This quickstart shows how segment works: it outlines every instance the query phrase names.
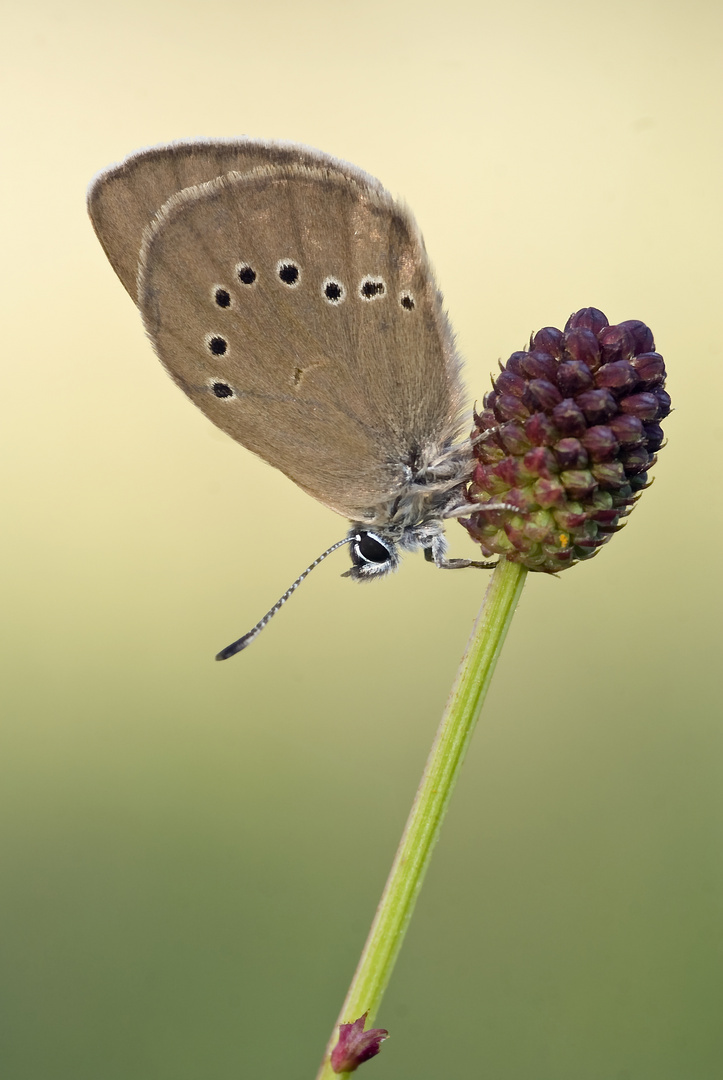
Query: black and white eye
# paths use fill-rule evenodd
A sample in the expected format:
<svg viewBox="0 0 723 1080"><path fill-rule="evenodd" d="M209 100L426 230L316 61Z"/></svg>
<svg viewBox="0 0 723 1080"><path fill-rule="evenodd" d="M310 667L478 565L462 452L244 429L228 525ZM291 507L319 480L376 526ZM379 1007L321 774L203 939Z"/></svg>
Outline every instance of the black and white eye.
<svg viewBox="0 0 723 1080"><path fill-rule="evenodd" d="M237 276L242 285L250 286L254 284L257 278L256 272L250 264L244 262L237 264L236 269Z"/></svg>
<svg viewBox="0 0 723 1080"><path fill-rule="evenodd" d="M322 295L327 302L332 305L338 305L346 298L346 290L342 283L337 279L332 277L327 277L322 284Z"/></svg>
<svg viewBox="0 0 723 1080"><path fill-rule="evenodd" d="M220 380L214 379L209 383L215 396L221 399L233 397L234 395L232 388L226 383Z"/></svg>
<svg viewBox="0 0 723 1080"><path fill-rule="evenodd" d="M404 310L413 311L415 307L415 302L411 293L407 292L402 292L400 295L400 304Z"/></svg>
<svg viewBox="0 0 723 1080"><path fill-rule="evenodd" d="M359 294L362 299L366 301L371 301L377 298L384 296L386 292L386 285L382 277L367 275L362 280L359 287Z"/></svg>
<svg viewBox="0 0 723 1080"><path fill-rule="evenodd" d="M215 286L212 290L213 299L218 307L223 308L227 308L231 306L231 296L227 289L219 286Z"/></svg>
<svg viewBox="0 0 723 1080"><path fill-rule="evenodd" d="M283 259L277 263L276 270L278 276L281 282L288 287L293 288L299 284L300 276L300 270L297 264L293 260Z"/></svg>
<svg viewBox="0 0 723 1080"><path fill-rule="evenodd" d="M228 343L226 339L220 335L210 334L206 336L206 343L210 353L214 356L222 356L226 354L228 350Z"/></svg>
<svg viewBox="0 0 723 1080"><path fill-rule="evenodd" d="M391 556L390 550L380 538L371 532L363 531L356 534L351 545L350 552L353 564L357 567L363 568L372 573L383 568L390 562Z"/></svg>

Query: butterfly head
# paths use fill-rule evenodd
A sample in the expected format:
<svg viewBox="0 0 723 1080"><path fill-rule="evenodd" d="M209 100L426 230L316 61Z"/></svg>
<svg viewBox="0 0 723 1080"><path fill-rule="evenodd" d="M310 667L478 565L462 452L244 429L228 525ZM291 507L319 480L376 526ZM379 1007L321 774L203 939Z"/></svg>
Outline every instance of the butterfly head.
<svg viewBox="0 0 723 1080"><path fill-rule="evenodd" d="M401 528L397 525L377 526L373 530L354 524L347 537L352 566L343 576L356 581L362 581L380 578L399 568L402 552L422 549L427 560L440 567L445 566L447 545L442 520L433 520Z"/></svg>

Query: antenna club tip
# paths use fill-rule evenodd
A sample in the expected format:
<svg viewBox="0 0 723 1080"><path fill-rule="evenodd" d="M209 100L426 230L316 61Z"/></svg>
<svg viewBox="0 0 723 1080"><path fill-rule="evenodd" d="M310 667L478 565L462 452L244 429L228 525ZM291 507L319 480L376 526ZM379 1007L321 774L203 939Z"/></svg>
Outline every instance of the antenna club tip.
<svg viewBox="0 0 723 1080"><path fill-rule="evenodd" d="M248 642L243 639L240 641L228 646L219 652L215 657L215 661L223 661L233 656L244 649L248 643Z"/></svg>

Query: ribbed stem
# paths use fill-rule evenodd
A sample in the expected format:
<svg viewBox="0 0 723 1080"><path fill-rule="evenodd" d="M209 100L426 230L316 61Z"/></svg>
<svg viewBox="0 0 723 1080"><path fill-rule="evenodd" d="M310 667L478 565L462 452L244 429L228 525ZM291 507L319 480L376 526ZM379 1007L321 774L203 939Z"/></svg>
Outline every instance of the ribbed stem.
<svg viewBox="0 0 723 1080"><path fill-rule="evenodd" d="M317 1080L335 1080L340 1076L331 1069L330 1054L337 1041L339 1024L352 1022L368 1010L367 1027L371 1026L390 977L419 893L439 831L527 573L523 567L502 559L493 573L458 672L367 940L342 1009L328 1044Z"/></svg>

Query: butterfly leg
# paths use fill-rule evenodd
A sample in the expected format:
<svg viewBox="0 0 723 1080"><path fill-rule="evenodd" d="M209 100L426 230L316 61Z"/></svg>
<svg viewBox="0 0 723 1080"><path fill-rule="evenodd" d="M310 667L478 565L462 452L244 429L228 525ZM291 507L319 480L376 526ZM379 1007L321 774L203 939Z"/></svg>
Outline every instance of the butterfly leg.
<svg viewBox="0 0 723 1080"><path fill-rule="evenodd" d="M485 569L492 569L497 565L497 561L486 562L463 559L446 559L446 543L443 536L433 538L430 546L424 549L424 556L426 560L433 563L439 569L458 569L470 567Z"/></svg>

